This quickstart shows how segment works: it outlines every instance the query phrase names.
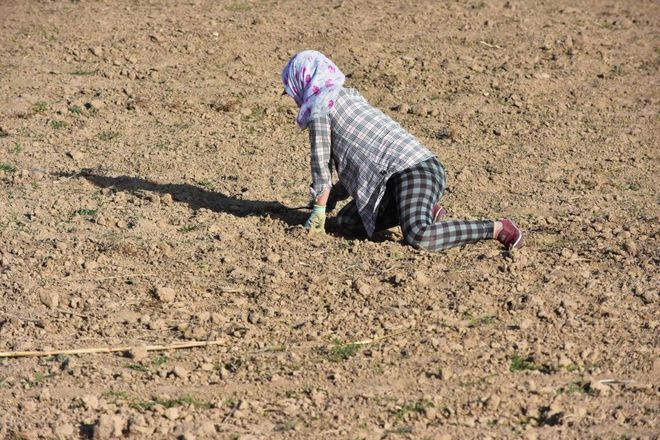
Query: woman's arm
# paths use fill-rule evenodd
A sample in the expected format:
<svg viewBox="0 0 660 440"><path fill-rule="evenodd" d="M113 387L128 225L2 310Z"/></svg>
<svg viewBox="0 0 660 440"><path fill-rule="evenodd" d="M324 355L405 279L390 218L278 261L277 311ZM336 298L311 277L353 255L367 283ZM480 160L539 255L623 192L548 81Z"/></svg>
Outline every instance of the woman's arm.
<svg viewBox="0 0 660 440"><path fill-rule="evenodd" d="M322 117L316 118L309 122L308 126L311 150L311 166L312 184L310 188L310 192L317 205L325 206L332 186L331 179L331 130L330 119L327 115Z"/></svg>
<svg viewBox="0 0 660 440"><path fill-rule="evenodd" d="M312 232L325 232L326 204L332 186L331 179L331 129L329 117L327 115L322 117L316 118L309 122L308 126L311 146L311 164L312 184L310 188L310 192L315 202L312 212L305 224L305 228Z"/></svg>

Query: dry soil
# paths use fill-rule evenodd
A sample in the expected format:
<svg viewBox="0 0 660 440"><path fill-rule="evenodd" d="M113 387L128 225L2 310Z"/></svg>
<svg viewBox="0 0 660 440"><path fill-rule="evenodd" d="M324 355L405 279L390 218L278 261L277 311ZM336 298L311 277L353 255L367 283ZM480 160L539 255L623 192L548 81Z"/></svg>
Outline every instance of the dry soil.
<svg viewBox="0 0 660 440"><path fill-rule="evenodd" d="M0 360L0 439L77 438L371 439L658 438L660 400L658 194L660 3L648 0L520 1L241 1L32 1L3 0L0 13L0 352L101 347L133 347L130 354L117 353L8 358ZM301 227L308 198L308 141L294 123L295 105L282 95L279 72L290 55L308 47L324 51L346 72L349 84L401 123L438 155L448 171L449 187L443 202L452 218L514 218L526 233L526 248L509 255L492 241L433 255L406 246L395 228L369 242L333 234L310 238ZM148 352L144 346L192 341L218 341L214 347Z"/></svg>

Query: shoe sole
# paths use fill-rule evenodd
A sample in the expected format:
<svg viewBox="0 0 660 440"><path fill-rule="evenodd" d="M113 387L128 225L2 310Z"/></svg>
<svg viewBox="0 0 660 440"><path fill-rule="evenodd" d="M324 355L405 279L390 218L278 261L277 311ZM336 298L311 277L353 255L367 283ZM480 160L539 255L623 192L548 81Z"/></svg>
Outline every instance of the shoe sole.
<svg viewBox="0 0 660 440"><path fill-rule="evenodd" d="M518 238L509 248L510 249L518 249L522 247L524 243L523 237L521 232L519 231L520 236Z"/></svg>
<svg viewBox="0 0 660 440"><path fill-rule="evenodd" d="M518 227L513 221L509 220L510 222L515 228L519 235L516 241L511 245L510 245L508 249L510 250L514 249L518 249L522 247L524 243L523 237L522 233Z"/></svg>

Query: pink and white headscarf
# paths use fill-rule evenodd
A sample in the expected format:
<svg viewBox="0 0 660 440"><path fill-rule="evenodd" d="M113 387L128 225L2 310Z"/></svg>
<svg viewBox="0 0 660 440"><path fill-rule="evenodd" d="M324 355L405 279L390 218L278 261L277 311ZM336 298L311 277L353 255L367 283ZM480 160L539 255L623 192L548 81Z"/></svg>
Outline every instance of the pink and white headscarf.
<svg viewBox="0 0 660 440"><path fill-rule="evenodd" d="M295 120L301 129L306 128L309 121L314 118L328 114L333 107L338 94L345 80L345 76L332 61L318 51L307 50L298 53L291 58L282 72L282 80L286 93L293 98L300 109Z"/></svg>

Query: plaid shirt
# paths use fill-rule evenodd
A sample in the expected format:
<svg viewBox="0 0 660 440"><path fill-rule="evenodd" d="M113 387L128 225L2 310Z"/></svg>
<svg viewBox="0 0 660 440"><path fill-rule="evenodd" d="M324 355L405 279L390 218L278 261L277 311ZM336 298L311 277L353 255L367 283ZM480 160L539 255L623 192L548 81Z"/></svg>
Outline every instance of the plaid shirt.
<svg viewBox="0 0 660 440"><path fill-rule="evenodd" d="M339 181L356 202L359 214L369 235L374 233L378 206L385 190L387 180L394 174L409 168L435 155L419 143L420 142L389 117L371 105L354 89L341 89L331 112L327 115L311 120L308 125L311 147L311 161L312 183L310 191L315 199L324 191L332 187L331 175L333 161L337 172Z"/></svg>

